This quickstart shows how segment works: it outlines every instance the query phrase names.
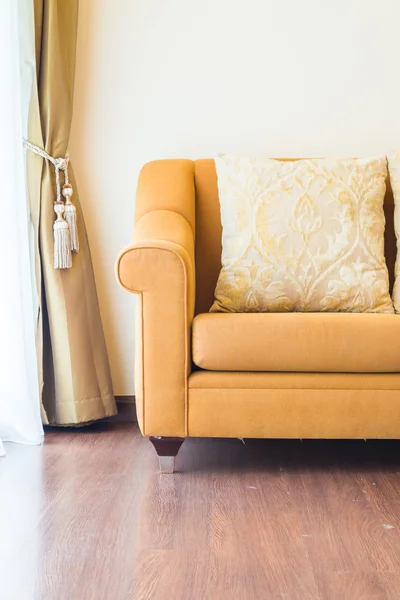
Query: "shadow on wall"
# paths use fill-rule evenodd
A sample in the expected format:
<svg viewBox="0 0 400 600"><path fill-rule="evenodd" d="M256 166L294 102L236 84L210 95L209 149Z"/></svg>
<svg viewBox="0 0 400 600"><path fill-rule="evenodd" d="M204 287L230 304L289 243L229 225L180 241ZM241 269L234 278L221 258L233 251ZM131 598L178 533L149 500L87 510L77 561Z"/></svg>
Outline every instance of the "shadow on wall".
<svg viewBox="0 0 400 600"><path fill-rule="evenodd" d="M134 316L134 296L123 294L116 282L114 274L115 259L122 246L129 242L132 232L135 182L131 180L130 166L115 154L119 153L121 132L115 126L115 116L118 110L118 89L110 96L109 64L103 69L103 61L99 59L102 51L98 46L98 40L102 38L105 48L113 46L117 33L94 0L88 0L80 4L73 118L69 149L75 173L86 224L93 264L105 337L110 363L115 395L134 394L133 370L126 367L133 364ZM117 190L121 188L121 180L132 200L128 213L126 209L127 202ZM99 36L98 27L103 28Z"/></svg>

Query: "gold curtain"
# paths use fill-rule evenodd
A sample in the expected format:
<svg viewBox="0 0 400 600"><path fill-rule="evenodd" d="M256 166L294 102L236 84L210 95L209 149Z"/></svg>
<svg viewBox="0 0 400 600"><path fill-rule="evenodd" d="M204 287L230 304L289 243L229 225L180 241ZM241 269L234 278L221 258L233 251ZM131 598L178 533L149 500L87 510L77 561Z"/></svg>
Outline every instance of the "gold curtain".
<svg viewBox="0 0 400 600"><path fill-rule="evenodd" d="M69 178L74 190L73 201L76 207L80 245L79 253L73 255L72 269L55 270L53 266L53 234L55 187L54 168L46 161L29 151L27 159L29 200L35 231L36 275L40 306L37 343L42 403L42 417L45 424L70 425L87 422L115 414L116 410L91 260L86 231L72 168L69 169ZM28 128L30 141L45 149L53 157L64 157L68 146L72 113L79 0L34 0L36 67L36 79L32 90Z"/></svg>

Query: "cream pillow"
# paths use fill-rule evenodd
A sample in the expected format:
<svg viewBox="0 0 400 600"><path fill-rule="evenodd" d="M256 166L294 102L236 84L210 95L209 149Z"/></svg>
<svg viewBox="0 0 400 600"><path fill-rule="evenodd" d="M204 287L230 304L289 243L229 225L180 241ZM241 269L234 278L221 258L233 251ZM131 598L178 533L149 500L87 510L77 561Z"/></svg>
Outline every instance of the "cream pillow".
<svg viewBox="0 0 400 600"><path fill-rule="evenodd" d="M395 312L400 314L400 152L396 152L392 157L388 157L388 161L391 184L394 200L394 225L397 244L397 253L395 267L395 279L392 296Z"/></svg>
<svg viewBox="0 0 400 600"><path fill-rule="evenodd" d="M308 312L333 311L394 313L389 292L388 273L384 256L384 232L385 222L383 208L387 170L387 158L365 159L315 159L286 162L269 159L253 159L222 155L215 159L217 173L223 231L222 267L215 291L215 300L210 312L272 312L301 311Z"/></svg>

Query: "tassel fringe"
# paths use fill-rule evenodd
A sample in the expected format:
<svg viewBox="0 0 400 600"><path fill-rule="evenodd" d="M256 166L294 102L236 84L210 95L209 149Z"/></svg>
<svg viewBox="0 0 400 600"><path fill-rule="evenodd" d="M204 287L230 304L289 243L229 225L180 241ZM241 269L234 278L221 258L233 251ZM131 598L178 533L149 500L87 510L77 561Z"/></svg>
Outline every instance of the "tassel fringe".
<svg viewBox="0 0 400 600"><path fill-rule="evenodd" d="M76 208L71 202L66 202L65 207L64 217L69 227L71 238L71 249L73 253L79 253L79 241L77 227L77 223Z"/></svg>
<svg viewBox="0 0 400 600"><path fill-rule="evenodd" d="M71 237L68 223L64 220L56 220L53 226L54 236L54 269L67 269L72 267L71 242Z"/></svg>

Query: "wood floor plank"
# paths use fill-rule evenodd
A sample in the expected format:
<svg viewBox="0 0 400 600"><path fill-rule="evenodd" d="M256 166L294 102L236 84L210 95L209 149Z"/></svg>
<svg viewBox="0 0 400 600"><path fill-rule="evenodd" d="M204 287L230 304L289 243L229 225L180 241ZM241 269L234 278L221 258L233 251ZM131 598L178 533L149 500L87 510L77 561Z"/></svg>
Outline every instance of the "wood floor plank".
<svg viewBox="0 0 400 600"><path fill-rule="evenodd" d="M398 534L400 532L385 529L383 521L371 506L354 477L345 471L332 471L302 474L298 479L293 494L300 508L305 529L303 534L309 556L315 572L351 571L355 572L396 571L399 565L400 549Z"/></svg>
<svg viewBox="0 0 400 600"><path fill-rule="evenodd" d="M400 471L396 470L378 469L373 469L367 473L361 472L355 474L355 479L359 484L366 499L376 513L381 517L384 529L398 529L400 532Z"/></svg>
<svg viewBox="0 0 400 600"><path fill-rule="evenodd" d="M299 523L296 510L290 500L285 477L281 472L273 474L219 474L214 477L212 492L212 508L210 518L210 561L209 596L217 598L224 595L228 579L229 588L234 598L260 598L264 597L277 598L314 599L319 597L311 568L306 555L303 541L299 533Z"/></svg>
<svg viewBox="0 0 400 600"><path fill-rule="evenodd" d="M316 577L321 596L325 600L398 600L400 592L400 573L330 573L328 574L318 574Z"/></svg>
<svg viewBox="0 0 400 600"><path fill-rule="evenodd" d="M275 440L221 440L193 439L185 441L177 460L178 474L159 475L156 455L150 443L140 435L134 423L109 423L83 429L48 431L43 448L8 445L8 457L0 462L0 599L10 600L164 600L167 595L172 600L254 600L263 599L315 600L392 600L400 598L400 462L398 442L354 442Z"/></svg>

